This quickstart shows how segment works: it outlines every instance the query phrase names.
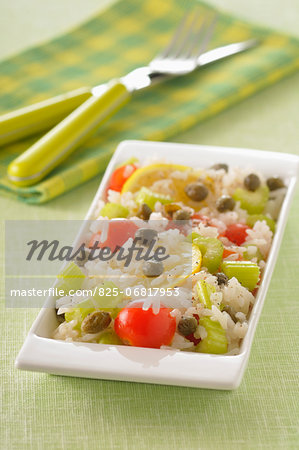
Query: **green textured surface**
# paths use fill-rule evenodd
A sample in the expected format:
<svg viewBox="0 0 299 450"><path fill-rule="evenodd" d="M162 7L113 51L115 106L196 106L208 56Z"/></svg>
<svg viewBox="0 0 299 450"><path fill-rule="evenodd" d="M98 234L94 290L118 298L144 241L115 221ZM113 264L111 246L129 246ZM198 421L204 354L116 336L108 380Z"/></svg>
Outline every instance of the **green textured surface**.
<svg viewBox="0 0 299 450"><path fill-rule="evenodd" d="M299 403L298 392L298 314L299 310L298 231L298 192L294 200L279 257L255 337L249 364L240 388L234 392L207 391L195 389L67 378L15 371L13 364L17 354L36 314L34 310L1 310L0 340L1 344L0 448L7 449L133 449L160 449L164 448L183 449L227 449L242 448L293 449L298 448L299 437L298 430ZM299 153L298 109L299 99L299 75L294 75L193 129L174 138L174 141L243 147ZM46 205L30 206L1 197L1 219L82 219L100 182L96 179ZM267 17L271 24L288 31L298 14L296 1L285 1L283 11L279 0L262 3L272 7ZM227 1L231 8L252 19L256 10L256 19L260 21L259 0L252 0L249 5L238 6L237 2ZM14 17L22 22L21 12Z"/></svg>

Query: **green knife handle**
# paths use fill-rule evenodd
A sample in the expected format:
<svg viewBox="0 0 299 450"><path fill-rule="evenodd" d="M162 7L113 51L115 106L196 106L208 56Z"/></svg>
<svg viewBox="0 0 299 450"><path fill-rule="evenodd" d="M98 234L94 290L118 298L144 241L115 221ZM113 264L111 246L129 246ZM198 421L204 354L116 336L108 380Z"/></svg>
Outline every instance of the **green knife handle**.
<svg viewBox="0 0 299 450"><path fill-rule="evenodd" d="M0 146L13 142L41 131L45 131L55 125L81 104L91 97L92 93L90 88L81 88L68 93L57 96L5 114L0 117Z"/></svg>
<svg viewBox="0 0 299 450"><path fill-rule="evenodd" d="M11 163L8 168L8 176L11 181L18 186L29 186L35 184L56 167L72 153L99 125L110 117L128 101L131 95L125 86L119 81L113 81L108 86L106 91L99 97L93 96L87 100L62 121Z"/></svg>

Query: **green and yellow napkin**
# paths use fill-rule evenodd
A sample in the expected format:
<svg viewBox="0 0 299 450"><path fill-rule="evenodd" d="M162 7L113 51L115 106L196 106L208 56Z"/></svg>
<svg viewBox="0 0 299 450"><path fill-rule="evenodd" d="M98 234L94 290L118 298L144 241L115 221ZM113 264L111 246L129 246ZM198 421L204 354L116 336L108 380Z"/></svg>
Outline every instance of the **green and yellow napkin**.
<svg viewBox="0 0 299 450"><path fill-rule="evenodd" d="M277 81L299 68L299 45L298 40L245 22L229 15L219 12L217 25L210 48L254 37L261 39L261 44L256 48L200 70L186 77L181 77L137 94L133 101L98 130L97 134L81 147L43 181L30 188L16 188L5 177L7 165L38 138L37 136L0 149L0 192L10 195L28 203L42 203L64 193L103 172L118 143L125 139L165 140ZM136 67L146 64L167 44L172 33L186 10L198 3L203 15L212 12L213 8L202 2L174 0L121 0L110 8L73 31L50 42L28 50L0 64L0 113L5 112L84 86L93 86L123 75Z"/></svg>

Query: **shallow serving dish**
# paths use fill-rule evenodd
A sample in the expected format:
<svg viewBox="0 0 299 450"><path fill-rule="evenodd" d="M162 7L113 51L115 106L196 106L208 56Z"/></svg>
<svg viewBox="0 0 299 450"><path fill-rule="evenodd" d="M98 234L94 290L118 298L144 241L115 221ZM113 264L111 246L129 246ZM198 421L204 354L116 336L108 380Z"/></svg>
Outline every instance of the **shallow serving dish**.
<svg viewBox="0 0 299 450"><path fill-rule="evenodd" d="M216 162L224 162L238 166L248 166L257 167L265 176L275 174L284 178L288 187L277 224L276 232L263 276L263 280L250 316L248 331L241 345L239 354L234 356L213 355L178 351L130 347L76 342L72 343L51 339L50 337L57 324L54 308L45 307L41 310L30 331L16 360L16 367L20 369L83 377L129 381L219 389L233 389L239 386L248 360L255 330L259 319L279 250L298 174L299 158L295 155L244 149L180 144L135 141L125 141L120 144L111 160L85 219L91 219L97 203L102 197L111 174L115 167L135 155L142 161L151 156L181 164L206 167Z"/></svg>

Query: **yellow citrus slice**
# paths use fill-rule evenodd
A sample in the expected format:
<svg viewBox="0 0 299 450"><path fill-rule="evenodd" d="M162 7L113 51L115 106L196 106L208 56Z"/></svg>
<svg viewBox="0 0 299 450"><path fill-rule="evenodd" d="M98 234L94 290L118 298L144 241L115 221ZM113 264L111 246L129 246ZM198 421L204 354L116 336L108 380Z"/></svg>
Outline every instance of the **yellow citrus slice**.
<svg viewBox="0 0 299 450"><path fill-rule="evenodd" d="M201 268L202 259L202 255L200 250L197 245L192 244L192 274L199 272Z"/></svg>
<svg viewBox="0 0 299 450"><path fill-rule="evenodd" d="M196 271L200 269L201 261L201 254L199 248L187 241L178 242L174 252L172 252L172 256L176 255L179 256L179 261L175 260L169 263L167 259L163 262L165 273L159 278L150 278L146 277L142 274L137 275L136 284L140 283L148 289L152 287L158 288L173 289L174 287L178 287L186 283L193 272L193 245L196 253L195 255L196 261ZM191 288L191 283L189 287Z"/></svg>
<svg viewBox="0 0 299 450"><path fill-rule="evenodd" d="M178 287L185 284L188 280L192 274L199 272L201 268L202 259L202 255L200 249L195 245L187 242L181 242L176 249L176 254L180 256L180 261L175 263L171 267L167 267L167 272L172 274L172 276L163 277L162 276L160 280L154 279L155 280L142 276L142 284L148 288L152 287L153 282L154 287L165 288L171 288ZM176 273L175 269L177 269L177 275ZM191 288L191 284L189 287Z"/></svg>
<svg viewBox="0 0 299 450"><path fill-rule="evenodd" d="M190 170L190 168L182 165L170 164L157 163L142 167L136 170L129 178L124 184L122 189L122 193L130 191L134 193L144 186L149 188L157 181L167 178L172 172L177 171L182 171L182 172Z"/></svg>
<svg viewBox="0 0 299 450"><path fill-rule="evenodd" d="M200 175L199 171L183 165L173 164L157 163L142 167L136 170L123 186L122 193L129 192L135 193L143 187L147 187L154 192L170 196L174 202L181 202L185 205L197 209L205 204L204 202L194 202L185 194L185 187L190 183L197 181Z"/></svg>

